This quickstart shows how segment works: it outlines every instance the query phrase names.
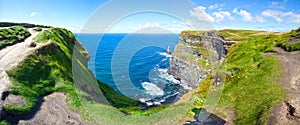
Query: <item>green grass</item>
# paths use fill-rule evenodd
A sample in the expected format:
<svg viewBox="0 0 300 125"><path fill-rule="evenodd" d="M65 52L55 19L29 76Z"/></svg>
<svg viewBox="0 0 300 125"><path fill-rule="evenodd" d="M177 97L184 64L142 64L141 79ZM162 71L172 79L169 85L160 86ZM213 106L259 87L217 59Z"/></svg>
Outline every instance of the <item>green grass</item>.
<svg viewBox="0 0 300 125"><path fill-rule="evenodd" d="M181 57L190 62L196 62L197 60L197 58L192 54L191 54L184 52L174 52L174 55L177 57Z"/></svg>
<svg viewBox="0 0 300 125"><path fill-rule="evenodd" d="M0 121L0 125L8 125L10 124L6 121Z"/></svg>
<svg viewBox="0 0 300 125"><path fill-rule="evenodd" d="M82 101L85 106L85 108L84 112L82 112L81 116L85 119L89 121L93 121L96 124L102 124L104 123L109 124L122 125L124 124L129 125L133 125L142 124L140 125L149 124L175 124L179 122L186 114L191 105L190 103L183 103L176 105L171 105L166 108L162 109L157 109L161 107L154 108L144 112L140 112L137 114L133 115L124 114L124 113L110 106L103 105L96 103L91 103L84 101ZM147 113L148 112L152 110L157 110L155 109L159 110L159 112L152 113L148 114ZM147 114L139 114L140 113L145 113Z"/></svg>
<svg viewBox="0 0 300 125"><path fill-rule="evenodd" d="M0 49L4 48L8 46L12 45L25 40L25 39L31 35L29 31L25 28L21 26L13 26L11 27L6 29L4 28L5 29L0 29Z"/></svg>
<svg viewBox="0 0 300 125"><path fill-rule="evenodd" d="M202 35L203 31L199 31L189 30L185 30L187 31L182 31L180 34L181 37L187 36L192 37L198 36Z"/></svg>
<svg viewBox="0 0 300 125"><path fill-rule="evenodd" d="M51 41L38 50L21 62L19 66L7 72L14 85L11 88L11 93L15 94L20 95L26 99L28 105L21 107L10 105L6 106L5 108L8 113L15 115L20 115L26 113L35 106L38 98L42 96L46 95L52 92L58 91L67 93L67 94L71 101L71 107L77 108L81 106L80 100L78 98L73 79L72 58L73 51L79 55L77 59L76 57L76 62L80 64L78 68L80 68L81 73L89 76L93 76L91 72L86 68L87 62L89 57L87 52L77 41L74 36L71 32L64 29L57 28L53 28L48 31L43 31L34 39L40 42ZM110 87L102 82L96 81L97 87L102 91L106 98L113 106L120 107L134 106L138 104L138 102L120 94L115 91ZM79 44L74 51L74 44ZM42 40L40 36L44 36Z"/></svg>
<svg viewBox="0 0 300 125"><path fill-rule="evenodd" d="M47 30L45 31L44 31L40 33L35 37L32 39L34 40L41 43L44 43L50 41L48 40L52 38L50 38L51 36L51 32Z"/></svg>
<svg viewBox="0 0 300 125"><path fill-rule="evenodd" d="M232 40L239 41L247 40L250 37L248 36L254 35L260 33L264 33L264 31L250 30L239 30L229 29L226 29L222 30L216 31L220 33L227 38L231 38Z"/></svg>
<svg viewBox="0 0 300 125"><path fill-rule="evenodd" d="M142 107L134 107L124 108L120 108L120 112L121 111L127 114L138 116L149 116L149 115L157 113L169 107L169 105L164 105L162 106L152 107L148 109L145 109L147 110L140 108Z"/></svg>
<svg viewBox="0 0 300 125"><path fill-rule="evenodd" d="M34 28L34 30L39 32L43 30L41 27L38 27Z"/></svg>
<svg viewBox="0 0 300 125"><path fill-rule="evenodd" d="M276 37L276 44L277 46L282 48L287 51L296 51L300 50L300 40L292 43L288 43L288 41L290 38L291 37L300 32L300 28L298 28L298 29L290 31L291 32L281 34L279 35L274 36L272 37ZM298 39L300 39L299 37Z"/></svg>
<svg viewBox="0 0 300 125"><path fill-rule="evenodd" d="M283 98L284 92L280 85L282 69L279 57L264 56L264 53L269 52L276 52L273 48L278 40L276 33L265 33L261 31L239 30L221 30L220 33L231 39L239 41L238 43L233 45L230 49L225 60L226 74L226 80L223 92L217 108L225 110L214 112L221 117L226 118L227 111L224 109L230 108L235 110L236 116L234 122L236 124L267 124L271 109L274 106ZM211 73L205 80L200 83L199 87L187 94L182 98L192 98L190 100L193 104L187 116L192 117L194 114L192 109L201 108L205 107L204 103L205 103L207 95L213 80ZM193 32L195 35L197 32Z"/></svg>
<svg viewBox="0 0 300 125"><path fill-rule="evenodd" d="M28 112L36 103L38 97L42 96L55 91L61 91L66 93L71 102L69 106L72 109L80 112L81 117L96 124L106 123L119 124L161 124L178 123L178 120L188 116L187 112L195 108L201 108L212 81L211 75L208 76L195 91L191 92L192 98L175 105L171 105L151 108L145 111L137 106L138 102L116 92L109 86L94 79L93 74L87 69L88 53L83 49L81 45L75 47L74 52L74 45L79 44L74 37L72 33L66 30L57 28L53 28L48 31L43 31L34 39L38 42L49 44L32 55L22 62L20 66L9 71L8 74L12 80L13 84L11 92L24 97L28 103L27 106L21 107L11 106L5 107L8 112L17 115ZM271 35L255 35L261 31L244 31L228 30L219 32L227 33L227 37L241 41L232 46L227 56L226 61L227 74L225 87L220 102L220 107L234 107L236 114L235 124L262 124L266 123L271 107L275 105L277 101L283 97L283 92L277 83L280 81L281 65L278 58L274 57L267 57L262 54L266 52L274 51L272 48L278 38ZM78 86L84 86L87 90L101 92L105 98L101 101L108 101L112 106L98 103L92 100L93 96L75 88L74 83ZM196 58L192 55L185 55L185 53L175 53L183 56L189 60L197 62ZM194 36L198 34L202 32L193 32ZM200 59L201 64L207 63ZM75 82L73 78L79 78ZM73 58L75 53L76 58Z"/></svg>
<svg viewBox="0 0 300 125"><path fill-rule="evenodd" d="M225 88L220 101L220 105L224 107L234 107L236 113L236 117L234 122L237 124L266 124L269 114L269 112L276 103L283 98L283 91L281 88L279 83L280 81L282 69L279 59L276 57L264 56L263 53L271 51L274 44L274 40L266 35L256 35L254 36L247 36L249 37L232 46L227 55L226 60L226 64L227 72Z"/></svg>

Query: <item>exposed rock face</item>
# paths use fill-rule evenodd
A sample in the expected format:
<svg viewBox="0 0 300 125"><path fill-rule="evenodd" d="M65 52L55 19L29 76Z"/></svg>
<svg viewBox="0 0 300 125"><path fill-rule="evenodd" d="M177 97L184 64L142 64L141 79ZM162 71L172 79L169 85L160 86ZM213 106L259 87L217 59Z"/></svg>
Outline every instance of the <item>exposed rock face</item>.
<svg viewBox="0 0 300 125"><path fill-rule="evenodd" d="M192 88L196 88L202 80L204 80L211 71L214 65L221 62L225 59L226 52L225 45L224 46L225 41L223 36L215 32L202 32L204 33L193 31L185 31L181 33L179 38L179 42L175 48L170 64L168 71L171 74L176 78L181 80L186 83Z"/></svg>

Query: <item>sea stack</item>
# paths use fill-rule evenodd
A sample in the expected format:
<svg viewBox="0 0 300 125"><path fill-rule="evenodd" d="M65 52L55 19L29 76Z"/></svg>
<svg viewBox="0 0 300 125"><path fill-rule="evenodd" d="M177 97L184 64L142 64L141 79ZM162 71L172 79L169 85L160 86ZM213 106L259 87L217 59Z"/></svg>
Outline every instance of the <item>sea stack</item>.
<svg viewBox="0 0 300 125"><path fill-rule="evenodd" d="M171 54L170 50L170 46L168 46L167 51L168 54Z"/></svg>

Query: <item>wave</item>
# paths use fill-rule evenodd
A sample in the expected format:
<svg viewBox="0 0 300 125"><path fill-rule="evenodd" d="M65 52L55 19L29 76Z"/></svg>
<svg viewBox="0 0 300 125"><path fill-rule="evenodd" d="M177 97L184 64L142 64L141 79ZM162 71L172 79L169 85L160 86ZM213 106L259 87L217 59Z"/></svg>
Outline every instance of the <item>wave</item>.
<svg viewBox="0 0 300 125"><path fill-rule="evenodd" d="M172 55L166 52L158 52L159 55L164 56L169 58L173 56Z"/></svg>
<svg viewBox="0 0 300 125"><path fill-rule="evenodd" d="M144 103L152 99L142 98L140 98L139 101Z"/></svg>
<svg viewBox="0 0 300 125"><path fill-rule="evenodd" d="M162 68L156 70L159 72L159 77L160 77L175 84L177 84L181 86L186 90L191 90L193 89L186 84L184 83L186 82L175 79L173 75L169 75L171 74L167 73L167 69L160 69Z"/></svg>
<svg viewBox="0 0 300 125"><path fill-rule="evenodd" d="M156 85L152 83L146 82L142 82L144 83L141 83L143 88L151 95L157 96L161 96L164 95L164 91Z"/></svg>

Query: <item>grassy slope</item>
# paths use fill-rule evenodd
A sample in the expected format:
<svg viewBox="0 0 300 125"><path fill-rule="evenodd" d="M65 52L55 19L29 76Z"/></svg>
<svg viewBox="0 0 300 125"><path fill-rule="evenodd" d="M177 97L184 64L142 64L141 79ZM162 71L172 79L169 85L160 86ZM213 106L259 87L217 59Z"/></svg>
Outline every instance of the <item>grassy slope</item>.
<svg viewBox="0 0 300 125"><path fill-rule="evenodd" d="M236 114L236 118L234 122L237 124L265 124L268 116L269 109L276 104L276 101L280 100L283 96L283 92L277 83L280 81L281 65L277 57L267 57L263 55L263 53L273 51L272 46L274 46L276 38L266 32L245 30L245 31L237 30L224 30L219 32L232 39L240 41L240 43L234 45L230 51L226 60L226 78L227 78L224 91L220 100L220 108L234 107ZM190 92L183 97L177 105L189 104L191 106L185 106L185 112L181 112L182 119L189 119L194 115L192 109L196 108L200 108L204 106L205 99L208 93L208 91L214 79L209 75L196 90ZM175 113L179 115L179 111L170 112L170 109L180 109L175 104L158 113L146 117L135 116L109 115L105 115L108 121L112 120L116 118L119 119L120 123L114 122L119 124L123 122L128 124L143 123L145 117L148 121L153 121L157 117L161 117L161 114L171 114ZM91 117L104 116L99 111L98 114ZM139 117L139 119L132 119L132 117ZM94 109L91 105L90 109ZM225 114L217 114L221 116ZM183 124L185 120L181 121ZM184 113L188 111L188 114Z"/></svg>
<svg viewBox="0 0 300 125"><path fill-rule="evenodd" d="M300 41L292 42L294 43L288 43L289 38L297 34L298 32L299 35L300 32L300 28L299 28L295 30L292 30L291 32L280 34L282 35L278 35L274 36L277 37L276 43L277 41L277 46L278 46L286 50L287 51L295 51L300 50ZM297 39L299 40L300 39L298 34L298 38Z"/></svg>
<svg viewBox="0 0 300 125"><path fill-rule="evenodd" d="M13 85L11 89L12 93L23 96L27 100L28 106L18 107L10 105L5 108L9 113L17 115L26 113L36 104L38 97L48 94L55 91L62 91L67 93L72 102L72 106L76 108L81 106L80 100L78 98L76 94L75 89L73 82L72 67L72 58L73 50L77 52L82 56L76 60L83 65L80 65L83 74L87 74L92 76L91 72L86 68L86 66L88 59L88 55L86 51L82 46L78 46L74 50L74 44L78 43L71 32L64 29L53 28L48 31L43 31L34 39L38 42L45 42L47 41L46 45L39 49L33 54L24 60L18 67L7 72L13 82ZM137 101L132 100L116 92L110 87L103 83L96 81L103 92L107 99L112 105L117 106L124 107L138 104Z"/></svg>
<svg viewBox="0 0 300 125"><path fill-rule="evenodd" d="M13 26L9 28L0 29L0 49L5 48L7 46L9 46L17 43L22 41L31 35L29 31L25 28L21 26Z"/></svg>
<svg viewBox="0 0 300 125"><path fill-rule="evenodd" d="M21 63L18 67L7 72L14 83L11 89L12 93L23 96L28 101L28 106L18 107L11 105L4 108L13 115L20 115L29 111L36 103L38 97L42 96L55 91L61 91L67 93L68 97L71 101L70 108L80 112L82 117L87 120L99 124L103 123L122 124L145 124L158 123L162 124L171 123L176 123L179 118L185 115L190 106L190 103L183 103L176 105L153 108L147 111L144 111L135 106L138 102L130 99L116 92L109 86L100 82L96 81L98 85L95 85L94 75L87 69L86 65L88 60L88 54L75 39L72 33L64 29L55 28L51 28L50 31L43 31L34 39L38 42L43 42L47 45L37 51ZM79 86L88 91L102 90L104 97L105 95L104 104L107 98L109 103L114 106L105 105L88 100L95 97L75 88L75 86ZM135 115L127 115L114 107L118 107L125 111ZM80 77L76 81L72 81L74 77ZM72 58L72 52L76 55L76 58ZM74 44L78 44L73 51Z"/></svg>
<svg viewBox="0 0 300 125"><path fill-rule="evenodd" d="M276 105L276 102L283 98L283 91L279 85L282 70L279 58L262 55L266 52L274 52L272 47L276 45L276 41L278 41L278 35L269 32L246 30L221 30L220 33L226 37L239 42L231 47L228 53L225 61L226 75L226 80L223 92L218 105L216 113L217 115L226 119L226 115L231 112L226 109L234 110L236 114L235 121L234 119L235 124L266 124L269 113L272 106ZM199 87L183 96L180 101L191 101L193 104L191 108L192 109L205 107L205 103L208 92L214 79L210 73L205 80L201 82ZM191 109L185 119L191 120L195 114ZM185 31L184 34L200 35L198 34L202 32L192 31Z"/></svg>
<svg viewBox="0 0 300 125"><path fill-rule="evenodd" d="M219 32L229 38L240 41L238 43L232 46L227 55L226 62L226 66L227 72L225 88L222 96L220 102L220 107L233 107L236 111L236 117L234 122L237 124L265 124L267 120L268 114L272 106L274 106L278 100L282 99L283 95L283 91L279 85L282 70L280 62L278 58L274 57L264 56L263 54L266 52L275 51L271 48L275 45L275 37L270 33L263 33L259 31L239 30L223 30Z"/></svg>
<svg viewBox="0 0 300 125"><path fill-rule="evenodd" d="M155 108L151 111L145 112L135 109L138 107L133 107L122 109L135 115L127 115L113 107L89 101L85 98L81 97L87 94L79 92L79 97L76 93L72 78L71 66L72 46L76 41L70 32L60 29L51 29L50 33L41 32L45 35L40 35L35 39L42 42L48 42L43 39L50 39L52 46L43 52L37 52L37 54L31 56L23 62L21 66L8 72L10 76L14 79L15 87L13 87L12 92L21 95L34 104L36 97L54 91L65 91L72 102L71 108L79 109L83 118L93 121L96 123L129 124L169 123L174 122L184 116L186 112L195 107L201 107L204 98L211 83L211 78L209 77L194 91L190 93L193 97L172 106ZM275 104L276 100L279 100L282 96L282 90L276 85L280 74L280 65L278 59L274 57L267 57L263 56L263 52L273 51L271 47L274 45L274 42L277 38L270 35L263 35L257 36L257 31L246 31L224 30L219 32L225 36L241 42L232 47L226 60L227 65L227 80L224 92L221 99L220 107L235 107L237 115L235 122L238 124L250 124L263 123L267 115L268 109ZM115 106L121 106L126 107L126 105L135 104L135 102L112 91L110 87L105 84L99 82L100 88L103 92L110 102L115 102ZM83 74L88 74L80 82L88 84L89 80L92 75L85 66L87 59L86 51L82 48L76 48L76 52L80 55L73 65ZM14 112L19 111L23 111L24 107L12 107L7 110ZM39 75L29 75L35 79L26 79L26 74L33 74L35 73ZM128 104L116 104L116 102L128 102ZM124 101L116 101L121 98ZM157 113L150 113L154 112L161 111Z"/></svg>

